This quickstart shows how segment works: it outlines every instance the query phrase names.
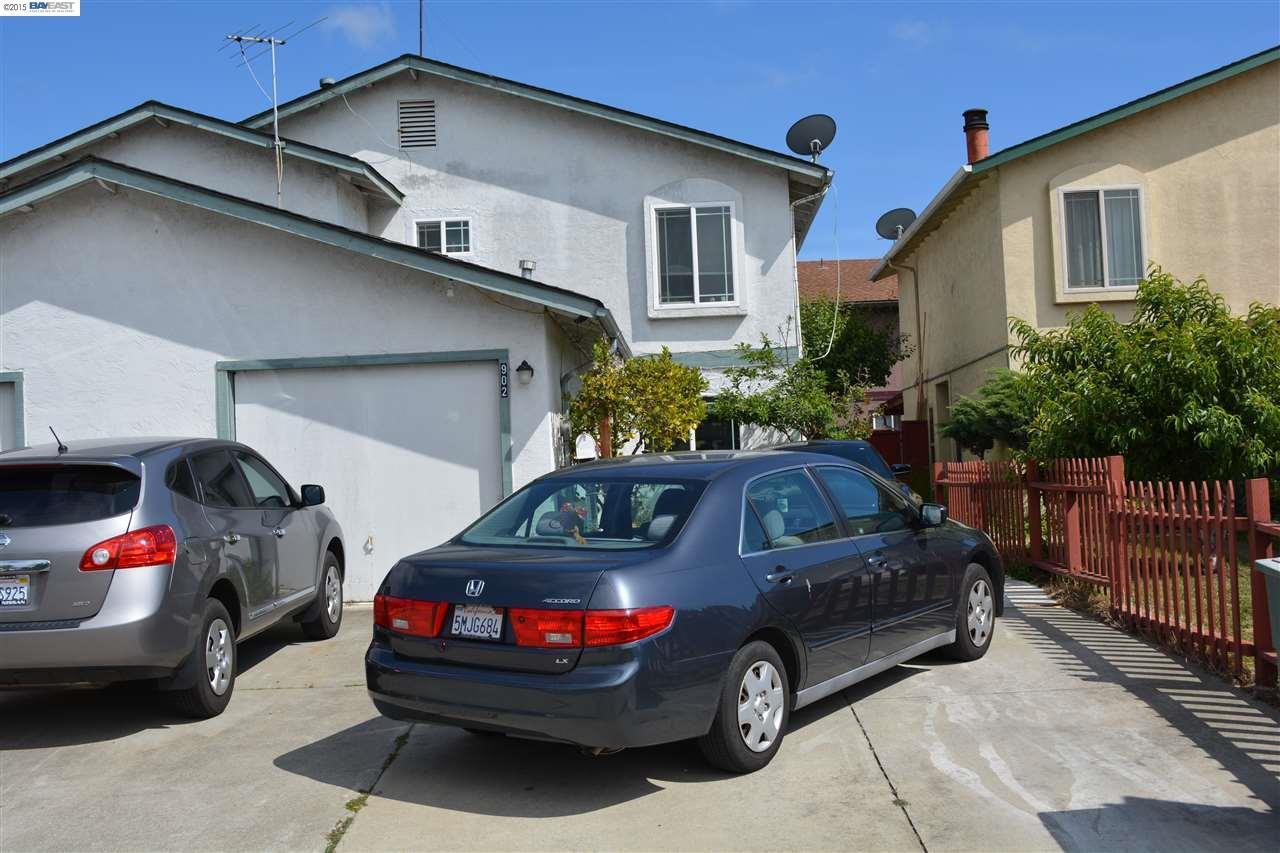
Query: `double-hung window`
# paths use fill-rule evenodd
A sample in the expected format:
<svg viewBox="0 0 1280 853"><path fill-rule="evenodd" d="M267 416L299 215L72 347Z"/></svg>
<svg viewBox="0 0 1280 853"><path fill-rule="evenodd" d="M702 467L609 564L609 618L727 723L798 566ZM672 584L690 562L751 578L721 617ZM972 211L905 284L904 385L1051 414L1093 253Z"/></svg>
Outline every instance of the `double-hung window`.
<svg viewBox="0 0 1280 853"><path fill-rule="evenodd" d="M1134 186L1080 190L1063 190L1062 195L1064 262L1067 289L1134 288L1143 277L1142 200L1140 190Z"/></svg>
<svg viewBox="0 0 1280 853"><path fill-rule="evenodd" d="M446 254L466 253L471 251L470 224L468 220L431 220L417 222L417 242L419 247L434 252Z"/></svg>
<svg viewBox="0 0 1280 853"><path fill-rule="evenodd" d="M734 303L736 299L734 267L732 208L726 204L700 204L689 206L661 206L654 209L656 237L656 265L658 281L658 303L660 307Z"/></svg>

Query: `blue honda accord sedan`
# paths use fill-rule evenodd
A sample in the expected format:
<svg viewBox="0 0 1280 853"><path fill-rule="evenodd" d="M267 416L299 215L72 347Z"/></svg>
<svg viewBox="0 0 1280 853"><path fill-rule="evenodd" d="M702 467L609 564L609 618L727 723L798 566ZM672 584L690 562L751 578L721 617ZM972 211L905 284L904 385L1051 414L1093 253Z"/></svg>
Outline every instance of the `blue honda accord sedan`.
<svg viewBox="0 0 1280 853"><path fill-rule="evenodd" d="M375 600L375 627L366 658L367 685L376 708L387 717L455 725L471 731L562 741L600 752L694 738L712 765L743 773L766 766L781 746L792 711L930 650L942 648L964 661L986 654L1002 604L1003 566L986 535L949 519L941 505L908 503L894 483L858 465L826 455L768 451L652 454L587 464L546 474L503 501L453 540L399 561L382 582Z"/></svg>

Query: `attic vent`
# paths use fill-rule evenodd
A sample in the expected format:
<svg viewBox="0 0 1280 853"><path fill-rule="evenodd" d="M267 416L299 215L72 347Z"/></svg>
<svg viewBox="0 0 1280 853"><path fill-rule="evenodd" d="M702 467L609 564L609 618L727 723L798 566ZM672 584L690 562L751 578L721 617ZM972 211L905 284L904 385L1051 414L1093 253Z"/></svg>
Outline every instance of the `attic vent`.
<svg viewBox="0 0 1280 853"><path fill-rule="evenodd" d="M398 102L398 122L400 147L406 149L432 147L436 147L436 112L434 100L412 100Z"/></svg>

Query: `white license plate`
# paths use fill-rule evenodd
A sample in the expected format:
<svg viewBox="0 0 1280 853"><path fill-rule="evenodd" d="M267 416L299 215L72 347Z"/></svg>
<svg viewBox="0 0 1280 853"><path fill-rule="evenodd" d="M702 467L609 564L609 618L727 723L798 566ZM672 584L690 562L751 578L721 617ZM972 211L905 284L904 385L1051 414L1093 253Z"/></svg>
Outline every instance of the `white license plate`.
<svg viewBox="0 0 1280 853"><path fill-rule="evenodd" d="M483 639L499 639L502 633L503 619L503 609L468 605L457 605L454 610L451 634L455 636Z"/></svg>
<svg viewBox="0 0 1280 853"><path fill-rule="evenodd" d="M30 582L28 575L0 576L0 607L17 607L27 605Z"/></svg>

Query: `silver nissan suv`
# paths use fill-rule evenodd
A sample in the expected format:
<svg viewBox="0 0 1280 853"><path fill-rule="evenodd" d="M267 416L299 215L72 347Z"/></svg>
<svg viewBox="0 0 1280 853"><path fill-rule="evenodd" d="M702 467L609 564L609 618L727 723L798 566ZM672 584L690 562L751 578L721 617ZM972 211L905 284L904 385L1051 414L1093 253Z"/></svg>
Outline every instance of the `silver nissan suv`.
<svg viewBox="0 0 1280 853"><path fill-rule="evenodd" d="M63 443L0 452L0 685L149 680L172 695L181 711L200 718L220 714L230 700L236 675L236 643L288 617L298 622L308 637L321 640L336 635L342 616L343 539L319 485L303 485L299 494L260 456L242 444L204 439L118 439Z"/></svg>

